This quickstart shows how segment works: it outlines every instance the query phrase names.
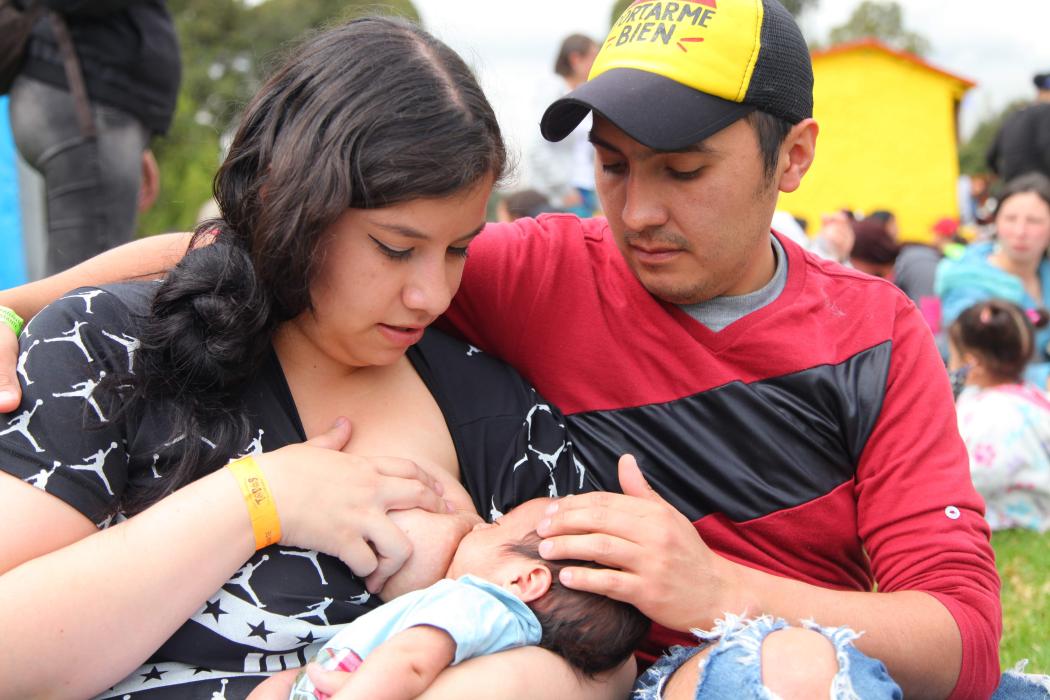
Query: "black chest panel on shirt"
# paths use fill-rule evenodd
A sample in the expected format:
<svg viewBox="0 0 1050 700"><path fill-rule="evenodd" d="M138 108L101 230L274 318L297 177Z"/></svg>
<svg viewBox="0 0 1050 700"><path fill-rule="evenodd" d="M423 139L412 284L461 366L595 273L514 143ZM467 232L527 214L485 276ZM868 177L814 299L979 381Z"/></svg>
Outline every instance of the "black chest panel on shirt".
<svg viewBox="0 0 1050 700"><path fill-rule="evenodd" d="M578 456L585 464L596 465L604 490L619 490L614 466L621 453L633 453L652 487L693 522L713 513L722 513L735 522L746 521L817 499L854 476L856 465L881 411L892 349L889 340L857 354L836 365L822 365L796 373L748 383L738 381L666 403L613 410L578 413L566 417Z"/></svg>

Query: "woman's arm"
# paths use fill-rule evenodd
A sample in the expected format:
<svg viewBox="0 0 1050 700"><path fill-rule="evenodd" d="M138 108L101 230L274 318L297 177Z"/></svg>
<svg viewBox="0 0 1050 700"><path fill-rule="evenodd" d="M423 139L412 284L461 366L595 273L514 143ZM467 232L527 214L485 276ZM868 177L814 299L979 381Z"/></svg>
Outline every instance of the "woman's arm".
<svg viewBox="0 0 1050 700"><path fill-rule="evenodd" d="M0 474L0 524L3 573L0 577L0 627L9 641L0 657L0 677L5 678L4 694L9 697L90 697L128 675L198 609L207 596L213 594L254 551L254 540L241 495L234 479L222 470L196 481L137 516L100 532L87 518L58 499L8 474Z"/></svg>
<svg viewBox="0 0 1050 700"><path fill-rule="evenodd" d="M527 646L499 653L477 657L443 670L424 693L418 696L420 700L517 700L521 698L563 698L567 700L623 700L629 697L636 673L636 665L632 657L617 669L594 679L580 676L562 657L536 646ZM309 677L319 689L338 698L335 694L347 684L351 674L339 671L325 671L314 664L308 667Z"/></svg>
<svg viewBox="0 0 1050 700"><path fill-rule="evenodd" d="M190 484L128 520L101 531L63 501L7 474L0 474L0 626L12 641L0 658L0 674L10 697L88 697L106 689L135 669L202 605L254 552L254 537L242 495L233 476L221 469ZM282 544L314 549L339 556L359 575L367 574L378 565L396 571L412 549L385 511L419 506L438 511L446 506L430 487L434 482L407 460L357 458L338 451L350 437L345 421L328 433L313 439L309 445L292 445L256 458L273 491L283 529Z"/></svg>
<svg viewBox="0 0 1050 700"><path fill-rule="evenodd" d="M27 320L67 291L82 286L101 285L129 279L159 277L180 260L185 253L191 237L189 233L172 233L138 239L100 254L68 269L37 281L0 291L0 305L12 308Z"/></svg>
<svg viewBox="0 0 1050 700"><path fill-rule="evenodd" d="M580 675L561 657L545 649L535 646L528 646L500 653L474 658L443 671L426 692L420 696L420 700L518 700L522 698L563 698L571 700L623 700L629 697L635 678L635 663L633 657L617 669L592 680Z"/></svg>
<svg viewBox="0 0 1050 700"><path fill-rule="evenodd" d="M61 296L67 291L82 286L99 285L127 279L159 276L182 258L190 240L190 234L175 233L142 238L108 251L64 271L34 282L0 291L0 305L14 309L22 318L28 320L45 306ZM13 411L20 401L21 391L16 372L18 340L5 324L0 323L0 413Z"/></svg>

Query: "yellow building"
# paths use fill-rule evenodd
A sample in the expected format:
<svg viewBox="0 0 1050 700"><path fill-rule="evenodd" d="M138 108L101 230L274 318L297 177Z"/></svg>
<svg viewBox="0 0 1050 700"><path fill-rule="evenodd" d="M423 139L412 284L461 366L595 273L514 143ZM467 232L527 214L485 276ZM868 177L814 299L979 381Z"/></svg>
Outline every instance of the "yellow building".
<svg viewBox="0 0 1050 700"><path fill-rule="evenodd" d="M958 141L957 119L959 100L976 83L934 67L912 54L896 51L871 38L813 53L814 85L814 115L820 126L816 159L798 192L781 195L779 207L808 221L810 234L816 231L823 213L846 207L863 213L886 208L897 214L902 240L929 241L931 225L943 217L957 217Z"/></svg>

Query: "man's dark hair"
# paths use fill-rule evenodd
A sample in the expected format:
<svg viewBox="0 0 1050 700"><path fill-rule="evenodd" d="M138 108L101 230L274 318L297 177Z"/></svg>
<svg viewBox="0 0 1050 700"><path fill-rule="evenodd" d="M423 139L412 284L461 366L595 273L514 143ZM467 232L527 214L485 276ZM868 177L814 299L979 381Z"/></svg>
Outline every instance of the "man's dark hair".
<svg viewBox="0 0 1050 700"><path fill-rule="evenodd" d="M747 115L746 119L755 131L757 136L761 155L763 159L764 171L767 181L771 182L775 176L778 163L780 148L794 125L784 119L756 109Z"/></svg>
<svg viewBox="0 0 1050 700"><path fill-rule="evenodd" d="M267 358L276 326L311 308L310 288L325 254L328 228L349 208L376 209L416 199L457 194L503 174L507 155L495 115L470 69L456 53L412 23L394 18L368 17L319 32L305 41L261 88L246 109L227 156L214 179L214 191L222 218L201 223L193 239L214 238L214 244L193 247L159 286L141 336L141 370L120 381L133 386L138 406L162 405L169 408L172 447L161 450L162 477L129 495L121 507L129 516L224 463L248 442L248 421L241 394Z"/></svg>
<svg viewBox="0 0 1050 700"><path fill-rule="evenodd" d="M559 583L559 573L564 567L577 566L593 568L605 568L593 562L578 560L547 560L539 555L538 546L542 539L536 532L531 532L518 543L507 545L508 551L545 564L550 570L552 579L550 588L547 593L528 604L540 622L542 633L540 646L560 655L582 674L589 677L616 668L629 658L648 632L651 622L632 605L593 593L568 588Z"/></svg>

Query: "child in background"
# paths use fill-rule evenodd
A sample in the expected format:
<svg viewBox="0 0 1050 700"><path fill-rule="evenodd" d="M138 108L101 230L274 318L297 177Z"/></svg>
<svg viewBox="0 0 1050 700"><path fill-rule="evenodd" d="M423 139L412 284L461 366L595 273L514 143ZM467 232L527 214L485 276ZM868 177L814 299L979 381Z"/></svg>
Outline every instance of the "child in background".
<svg viewBox="0 0 1050 700"><path fill-rule="evenodd" d="M383 699L414 698L424 691L444 668L472 657L535 643L560 655L587 677L615 668L628 659L649 628L649 621L631 605L595 594L564 588L558 581L558 573L563 566L594 566L590 563L568 560L546 561L537 553L540 539L534 530L552 499L542 498L525 502L493 523L480 523L462 539L443 579L428 587L401 595L350 623L321 649L315 660L326 670L352 671L339 694ZM316 688L310 675L299 673L288 700L311 700L330 697Z"/></svg>
<svg viewBox="0 0 1050 700"><path fill-rule="evenodd" d="M1040 389L1023 381L1022 376L1026 365L1034 352L1034 330L1047 324L1046 310L1027 312L1009 302L993 299L973 305L961 313L949 329L949 368L953 373L953 384L960 384L957 402L959 429L969 452L973 483L986 501L986 517L993 529L1024 528L1042 532L1050 528L1050 398Z"/></svg>

